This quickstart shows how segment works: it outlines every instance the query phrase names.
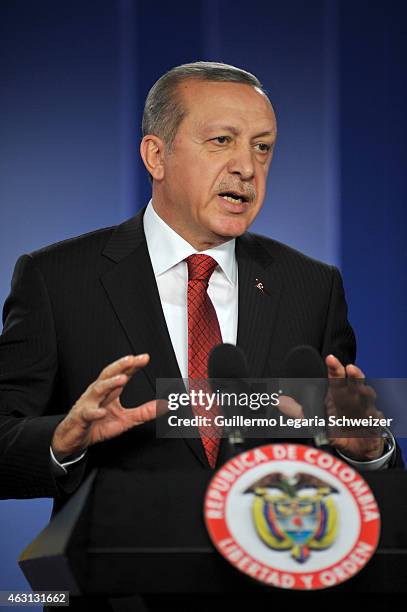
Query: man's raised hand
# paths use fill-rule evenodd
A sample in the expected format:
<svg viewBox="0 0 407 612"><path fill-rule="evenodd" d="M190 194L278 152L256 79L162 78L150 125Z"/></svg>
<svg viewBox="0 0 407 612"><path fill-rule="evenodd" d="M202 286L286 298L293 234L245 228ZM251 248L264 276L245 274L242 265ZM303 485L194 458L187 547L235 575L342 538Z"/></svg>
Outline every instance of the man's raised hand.
<svg viewBox="0 0 407 612"><path fill-rule="evenodd" d="M326 397L326 407L327 415L336 417L344 415L351 417L368 418L366 417L381 418L385 416L375 407L376 394L373 388L364 384L365 376L361 369L354 365L343 366L341 362L333 355L329 355L325 358L328 371L328 378L332 381ZM331 445L351 459L362 461L370 461L378 458L383 454L384 446L384 439L379 435L368 435L359 437L340 437L330 436L329 441Z"/></svg>
<svg viewBox="0 0 407 612"><path fill-rule="evenodd" d="M110 364L104 368L97 379L89 386L55 430L51 445L55 458L60 461L69 456L81 453L90 446L96 443L116 437L133 427L142 424L159 416L157 401L153 400L134 408L124 408L120 402L120 396L125 386L133 375L149 363L149 354L136 355L129 355Z"/></svg>

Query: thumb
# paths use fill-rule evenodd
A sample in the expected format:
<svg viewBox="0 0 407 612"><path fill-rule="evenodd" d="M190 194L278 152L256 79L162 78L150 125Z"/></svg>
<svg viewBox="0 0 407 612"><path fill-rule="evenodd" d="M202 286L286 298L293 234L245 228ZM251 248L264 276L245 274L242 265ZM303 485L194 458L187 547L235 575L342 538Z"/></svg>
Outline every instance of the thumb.
<svg viewBox="0 0 407 612"><path fill-rule="evenodd" d="M140 425L147 422L155 419L165 414L168 410L168 402L165 400L152 400L137 407L126 409L126 416L131 422L132 426Z"/></svg>
<svg viewBox="0 0 407 612"><path fill-rule="evenodd" d="M286 416L292 418L303 418L304 416L303 407L297 402L292 398L288 396L281 395L279 398L279 402L278 409Z"/></svg>

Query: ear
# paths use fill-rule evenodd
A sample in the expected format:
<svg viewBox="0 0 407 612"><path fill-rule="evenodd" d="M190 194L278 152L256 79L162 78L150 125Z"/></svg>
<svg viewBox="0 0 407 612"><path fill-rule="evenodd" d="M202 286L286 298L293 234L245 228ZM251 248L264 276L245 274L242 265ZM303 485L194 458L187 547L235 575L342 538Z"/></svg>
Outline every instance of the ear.
<svg viewBox="0 0 407 612"><path fill-rule="evenodd" d="M154 135L147 135L143 137L140 146L140 153L146 168L154 180L161 180L164 176L164 154L165 146L163 141L158 137Z"/></svg>

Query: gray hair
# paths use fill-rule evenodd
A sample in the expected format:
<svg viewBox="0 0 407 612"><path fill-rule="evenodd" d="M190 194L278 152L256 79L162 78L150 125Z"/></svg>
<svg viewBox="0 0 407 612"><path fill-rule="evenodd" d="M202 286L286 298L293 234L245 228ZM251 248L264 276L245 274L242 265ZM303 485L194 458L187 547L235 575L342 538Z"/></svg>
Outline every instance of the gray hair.
<svg viewBox="0 0 407 612"><path fill-rule="evenodd" d="M145 104L142 122L142 135L153 134L161 138L170 151L179 126L186 114L186 110L177 91L178 85L183 81L193 79L205 81L230 82L246 84L257 88L267 95L258 79L249 72L231 65L218 62L211 62L199 61L174 67L158 79L148 93Z"/></svg>

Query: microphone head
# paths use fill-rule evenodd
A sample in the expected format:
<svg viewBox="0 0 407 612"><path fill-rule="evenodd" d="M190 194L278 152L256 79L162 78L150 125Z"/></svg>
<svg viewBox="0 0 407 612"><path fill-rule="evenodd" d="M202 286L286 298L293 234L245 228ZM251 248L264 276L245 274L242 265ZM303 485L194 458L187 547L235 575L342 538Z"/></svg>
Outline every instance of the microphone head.
<svg viewBox="0 0 407 612"><path fill-rule="evenodd" d="M316 349L312 346L305 345L295 347L288 353L283 363L281 377L294 379L299 378L310 378L321 379L327 377L327 366Z"/></svg>
<svg viewBox="0 0 407 612"><path fill-rule="evenodd" d="M226 343L218 345L211 350L208 360L208 375L209 379L241 379L248 378L248 364L244 352L237 346Z"/></svg>
<svg viewBox="0 0 407 612"><path fill-rule="evenodd" d="M214 392L224 394L250 394L250 388L248 384L244 379L248 378L248 369L246 357L240 348L232 344L224 343L213 348L209 355L208 362L208 372L209 384ZM249 416L247 406L242 406L232 398L232 401L222 401L220 406L223 413L226 417L241 416ZM239 432L238 438L242 436L242 432Z"/></svg>

